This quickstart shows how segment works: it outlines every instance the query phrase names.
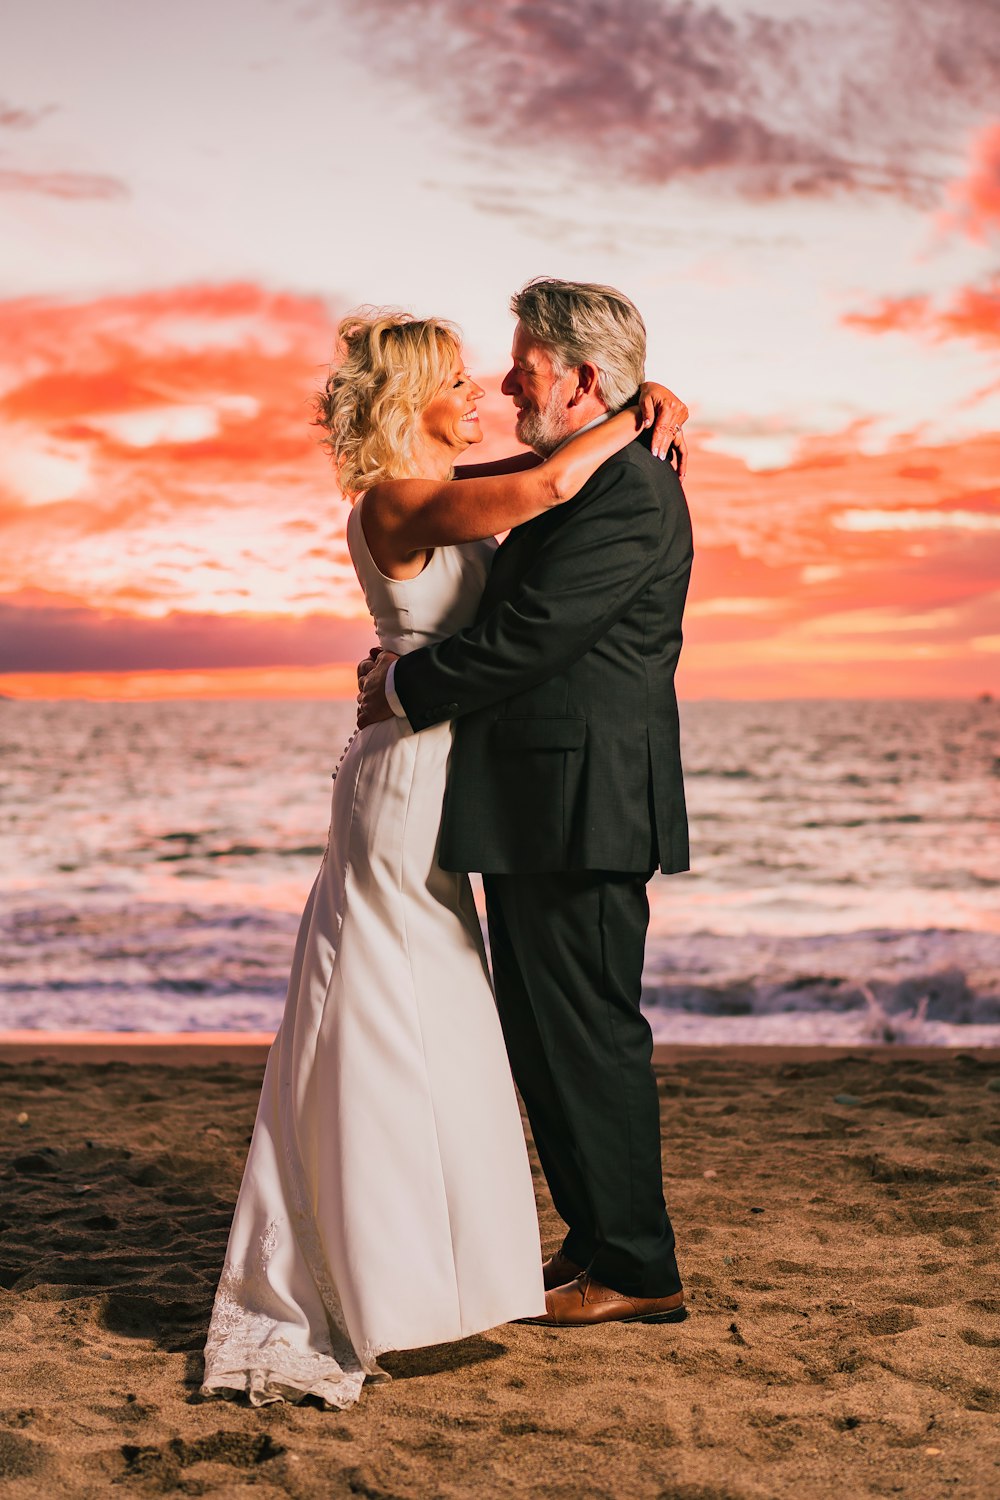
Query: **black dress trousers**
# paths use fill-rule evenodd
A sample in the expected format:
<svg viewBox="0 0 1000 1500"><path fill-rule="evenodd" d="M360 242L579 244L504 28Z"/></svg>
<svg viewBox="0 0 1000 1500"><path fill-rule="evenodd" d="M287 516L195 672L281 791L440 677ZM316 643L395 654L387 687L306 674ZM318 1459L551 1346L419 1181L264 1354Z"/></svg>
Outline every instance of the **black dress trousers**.
<svg viewBox="0 0 1000 1500"><path fill-rule="evenodd" d="M564 871L548 874L484 875L496 997L514 1077L526 1107L539 1157L557 1210L568 1226L563 1252L604 1284L628 1295L657 1298L680 1290L673 1235L663 1196L658 1095L652 1068L652 1035L639 1007L645 938L649 914L645 875L598 871Z"/></svg>

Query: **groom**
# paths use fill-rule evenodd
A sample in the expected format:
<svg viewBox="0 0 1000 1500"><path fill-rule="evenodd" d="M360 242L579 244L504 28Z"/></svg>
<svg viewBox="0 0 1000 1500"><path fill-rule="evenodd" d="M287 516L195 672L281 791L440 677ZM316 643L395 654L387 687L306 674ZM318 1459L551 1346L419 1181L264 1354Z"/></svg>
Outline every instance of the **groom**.
<svg viewBox="0 0 1000 1500"><path fill-rule="evenodd" d="M562 1247L544 1266L548 1325L677 1320L684 1316L683 1298L662 1186L659 1114L650 1029L639 1008L648 905L645 885L657 867L670 874L689 868L674 678L692 554L690 519L677 474L637 441L605 463L574 500L512 530L496 554L475 625L399 659L383 653L363 679L360 724L401 714L416 732L451 718L456 726L438 851L445 870L483 873L497 1003L514 1074L556 1209L569 1228ZM644 377L645 329L635 305L611 287L538 279L514 296L513 364L501 387L517 406L517 437L541 456L630 402Z"/></svg>

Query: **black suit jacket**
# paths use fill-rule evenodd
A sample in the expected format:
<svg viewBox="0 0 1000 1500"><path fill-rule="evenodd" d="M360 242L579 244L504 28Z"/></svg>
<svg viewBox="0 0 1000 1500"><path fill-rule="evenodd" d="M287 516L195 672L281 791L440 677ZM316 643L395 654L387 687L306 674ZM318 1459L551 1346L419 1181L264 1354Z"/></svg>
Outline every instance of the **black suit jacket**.
<svg viewBox="0 0 1000 1500"><path fill-rule="evenodd" d="M674 470L636 441L606 462L574 499L512 530L496 554L475 624L446 640L400 658L393 677L397 694L415 731L452 718L456 722L438 856L445 869L489 873L533 873L579 869L647 872L657 864L667 873L688 869L688 842L674 677L682 640L682 616L692 560L691 525L683 493Z"/></svg>

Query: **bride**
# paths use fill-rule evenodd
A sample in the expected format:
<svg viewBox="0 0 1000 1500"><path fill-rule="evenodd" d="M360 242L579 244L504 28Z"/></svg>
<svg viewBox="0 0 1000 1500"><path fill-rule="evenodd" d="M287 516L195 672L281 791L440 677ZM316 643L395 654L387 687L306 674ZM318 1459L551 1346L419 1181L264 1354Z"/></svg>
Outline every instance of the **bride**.
<svg viewBox="0 0 1000 1500"><path fill-rule="evenodd" d="M206 1344L203 1394L245 1392L253 1405L312 1396L338 1409L356 1402L366 1377L381 1378L381 1353L452 1341L545 1310L538 1228L525 1142L468 877L440 870L435 853L452 732L449 722L417 733L397 717L364 730L351 741L335 776L328 847L301 919L282 1022L272 1045ZM450 324L395 314L356 315L340 323L342 357L318 403L343 490L355 499L346 527L350 554L383 648L401 654L450 635L473 622L495 546L494 535L571 498L648 421L631 408L574 437L543 462L532 454L452 472L455 460L482 437L475 403L485 394L465 369L457 330ZM646 386L642 406L658 410L657 435L686 411L664 388Z"/></svg>

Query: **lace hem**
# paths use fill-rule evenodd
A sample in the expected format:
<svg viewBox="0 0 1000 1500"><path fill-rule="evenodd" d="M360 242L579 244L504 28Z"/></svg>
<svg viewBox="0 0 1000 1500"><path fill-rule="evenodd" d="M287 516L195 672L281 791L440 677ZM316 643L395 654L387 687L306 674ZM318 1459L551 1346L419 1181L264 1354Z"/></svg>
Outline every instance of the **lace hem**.
<svg viewBox="0 0 1000 1500"><path fill-rule="evenodd" d="M225 1266L216 1294L204 1357L203 1395L245 1393L254 1407L283 1400L297 1403L310 1395L318 1398L327 1406L341 1409L357 1402L366 1379L389 1380L389 1375L378 1367L377 1357L386 1350L366 1346L357 1352L348 1336L332 1286L327 1282L323 1301L327 1319L326 1334L311 1347L302 1347L303 1329L279 1322L252 1304L267 1292L264 1271L273 1253L279 1225L272 1221L260 1242L256 1275L251 1276L231 1265Z"/></svg>
<svg viewBox="0 0 1000 1500"><path fill-rule="evenodd" d="M228 1368L228 1361L217 1365L205 1375L200 1391L204 1397L222 1398L245 1394L251 1406L258 1407L279 1402L298 1404L308 1397L316 1397L326 1409L347 1409L359 1400L366 1379L376 1383L387 1382L391 1377L376 1364L369 1370L345 1371L332 1356L325 1360L318 1356L296 1358L291 1351L265 1351L255 1350L244 1355L245 1363Z"/></svg>

